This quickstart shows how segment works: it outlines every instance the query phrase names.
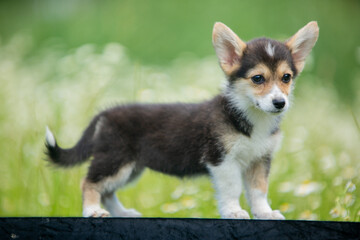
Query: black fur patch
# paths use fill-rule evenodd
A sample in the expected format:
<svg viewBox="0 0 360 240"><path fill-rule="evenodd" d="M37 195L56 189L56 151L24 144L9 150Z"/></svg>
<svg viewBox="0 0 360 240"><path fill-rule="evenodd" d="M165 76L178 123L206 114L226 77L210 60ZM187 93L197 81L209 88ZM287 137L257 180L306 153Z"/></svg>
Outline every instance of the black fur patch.
<svg viewBox="0 0 360 240"><path fill-rule="evenodd" d="M275 40L264 38L259 38L251 41L247 43L247 46L244 51L242 56L240 65L240 69L233 74L233 75L229 77L230 81L233 81L238 78L247 78L247 71L252 68L256 66L257 64L262 63L269 67L272 71L276 71L278 64L282 61L286 61L289 65L293 73L293 77L296 77L297 71L294 63L292 57L290 50L286 46L285 44ZM274 56L270 56L266 51L266 47L269 43L275 47Z"/></svg>
<svg viewBox="0 0 360 240"><path fill-rule="evenodd" d="M277 134L280 130L280 128L277 124L277 126L275 126L272 130L270 134L273 135Z"/></svg>
<svg viewBox="0 0 360 240"><path fill-rule="evenodd" d="M88 159L91 156L93 147L92 142L88 140L91 139L94 133L96 122L99 120L96 116L91 122L88 128L84 132L81 138L75 146L71 148L67 149L63 149L59 147L57 143L55 143L55 146L51 146L47 143L45 143L46 149L45 153L48 157L47 159L48 161L61 167L71 167L82 163Z"/></svg>
<svg viewBox="0 0 360 240"><path fill-rule="evenodd" d="M237 131L242 133L243 134L248 137L250 137L252 132L253 126L246 118L243 112L240 112L242 111L233 107L227 99L223 98L223 107L224 113L227 118L231 124Z"/></svg>
<svg viewBox="0 0 360 240"><path fill-rule="evenodd" d="M99 116L106 119L103 124L93 144L93 158L87 177L91 182L97 182L108 176L114 175L122 167L135 160L138 170L147 167L156 171L181 177L208 173L206 162L216 165L222 162L224 151L218 140L218 137L214 130L216 122L212 120L219 109L221 103L218 97L208 102L197 104L160 104L156 105L136 104L116 107L103 112Z"/></svg>

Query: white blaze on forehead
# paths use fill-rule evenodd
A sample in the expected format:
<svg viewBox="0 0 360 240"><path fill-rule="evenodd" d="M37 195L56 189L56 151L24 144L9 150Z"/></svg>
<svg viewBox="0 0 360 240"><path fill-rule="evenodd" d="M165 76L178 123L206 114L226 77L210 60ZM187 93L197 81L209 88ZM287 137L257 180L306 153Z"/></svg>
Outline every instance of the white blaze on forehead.
<svg viewBox="0 0 360 240"><path fill-rule="evenodd" d="M284 94L279 87L275 84L271 90L269 94L272 98L275 98L284 97Z"/></svg>
<svg viewBox="0 0 360 240"><path fill-rule="evenodd" d="M265 49L265 50L270 57L273 57L275 53L275 46L271 45L270 41L266 46Z"/></svg>

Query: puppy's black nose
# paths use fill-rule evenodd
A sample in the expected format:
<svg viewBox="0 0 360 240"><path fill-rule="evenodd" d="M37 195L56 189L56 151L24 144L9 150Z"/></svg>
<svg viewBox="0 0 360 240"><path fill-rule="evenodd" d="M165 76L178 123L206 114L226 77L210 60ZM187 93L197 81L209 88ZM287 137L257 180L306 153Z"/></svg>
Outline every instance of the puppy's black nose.
<svg viewBox="0 0 360 240"><path fill-rule="evenodd" d="M272 102L276 109L282 109L285 105L285 99L283 98L275 98L277 99L273 99Z"/></svg>

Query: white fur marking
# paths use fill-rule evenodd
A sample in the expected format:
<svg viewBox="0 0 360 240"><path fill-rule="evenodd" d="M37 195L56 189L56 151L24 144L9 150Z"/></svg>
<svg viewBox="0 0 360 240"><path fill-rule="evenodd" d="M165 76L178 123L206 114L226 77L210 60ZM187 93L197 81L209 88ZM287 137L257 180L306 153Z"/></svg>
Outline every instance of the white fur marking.
<svg viewBox="0 0 360 240"><path fill-rule="evenodd" d="M265 50L270 57L274 57L275 51L275 46L272 46L270 42L266 45Z"/></svg>
<svg viewBox="0 0 360 240"><path fill-rule="evenodd" d="M103 187L103 190L106 191L111 192L125 185L132 173L135 167L135 162L132 162L122 167L116 174L116 175L106 178L102 183Z"/></svg>
<svg viewBox="0 0 360 240"><path fill-rule="evenodd" d="M104 192L114 192L116 189L125 185L129 179L135 167L135 161L122 167L114 176L106 178L102 183L102 188ZM106 209L110 212L111 216L116 217L141 217L141 213L138 212L134 209L126 209L116 197L115 192L111 195L103 198L103 203Z"/></svg>
<svg viewBox="0 0 360 240"><path fill-rule="evenodd" d="M248 194L248 199L251 205L251 208L252 212L255 216L258 215L262 215L260 214L271 212L272 210L267 201L267 194L266 194L261 191L257 189L251 189L250 187Z"/></svg>
<svg viewBox="0 0 360 240"><path fill-rule="evenodd" d="M103 117L101 117L97 122L95 126L95 130L94 132L93 139L96 139L99 134L101 130L104 125L104 121L105 121Z"/></svg>
<svg viewBox="0 0 360 240"><path fill-rule="evenodd" d="M83 210L83 217L105 217L109 216L109 213L105 210L100 207L100 205L99 205L95 204L97 205L92 205L86 206Z"/></svg>
<svg viewBox="0 0 360 240"><path fill-rule="evenodd" d="M210 170L213 180L217 195L219 211L222 218L228 218L249 219L248 213L240 207L239 199L242 189L241 171L239 163L232 158L228 158L226 157L222 163L218 166L207 165L209 170Z"/></svg>
<svg viewBox="0 0 360 240"><path fill-rule="evenodd" d="M49 146L54 147L55 147L56 143L54 136L48 127L47 125L46 128L46 142Z"/></svg>
<svg viewBox="0 0 360 240"><path fill-rule="evenodd" d="M277 85L274 85L270 92L264 96L258 97L257 101L259 106L263 111L268 112L273 112L271 113L277 112L280 110L276 109L272 101L277 98L281 98L285 100L285 105L281 110L281 112L286 112L287 108L288 110L289 104L288 97L283 93Z"/></svg>
<svg viewBox="0 0 360 240"><path fill-rule="evenodd" d="M281 141L282 134L270 135L271 131L278 125L280 114L272 114L268 112L274 108L272 105L272 97L264 101L269 103L269 106L265 106L255 107L251 95L247 90L247 86L244 81L237 81L232 89L228 88L226 92L226 96L235 107L243 112L246 117L253 125L253 129L250 138L243 135L234 133L231 137L233 140L229 147L230 149L226 157L236 159L242 167L248 167L252 161L256 160L268 153L274 151Z"/></svg>
<svg viewBox="0 0 360 240"><path fill-rule="evenodd" d="M248 189L248 193L247 196L251 206L251 210L253 214L256 219L280 219L282 220L286 218L277 210L272 210L268 203L267 198L267 194L257 189Z"/></svg>

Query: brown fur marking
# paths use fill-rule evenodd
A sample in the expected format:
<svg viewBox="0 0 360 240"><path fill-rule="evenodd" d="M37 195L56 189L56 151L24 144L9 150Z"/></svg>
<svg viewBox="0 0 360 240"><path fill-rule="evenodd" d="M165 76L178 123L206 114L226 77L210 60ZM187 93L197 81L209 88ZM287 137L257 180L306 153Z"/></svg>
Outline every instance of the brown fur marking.
<svg viewBox="0 0 360 240"><path fill-rule="evenodd" d="M291 90L291 84L294 74L290 67L286 61L283 61L278 64L277 70L275 74L275 81L276 81L279 88L284 94L289 95ZM284 75L285 74L289 74L291 75L291 79L289 83L286 83L282 82L282 78Z"/></svg>
<svg viewBox="0 0 360 240"><path fill-rule="evenodd" d="M276 69L276 72L272 72L269 67L262 63L258 64L253 68L248 71L247 75L247 79L253 90L254 88L254 94L258 96L263 96L269 93L276 83L279 88L284 94L289 95L291 88L290 89L291 81L287 83L282 82L282 78L284 74L290 74L292 77L294 73L286 61L280 61ZM265 83L261 84L256 84L252 82L251 77L256 75L262 75L265 79Z"/></svg>
<svg viewBox="0 0 360 240"><path fill-rule="evenodd" d="M269 171L267 167L266 168L266 163L262 161L258 161L251 165L247 171L246 170L246 175L247 181L248 181L251 188L260 189L263 193L267 193L268 187L268 177Z"/></svg>
<svg viewBox="0 0 360 240"><path fill-rule="evenodd" d="M94 183L91 183L86 180L84 180L82 184L83 200L83 207L94 205L99 205L100 203L101 195L99 189L99 185Z"/></svg>

